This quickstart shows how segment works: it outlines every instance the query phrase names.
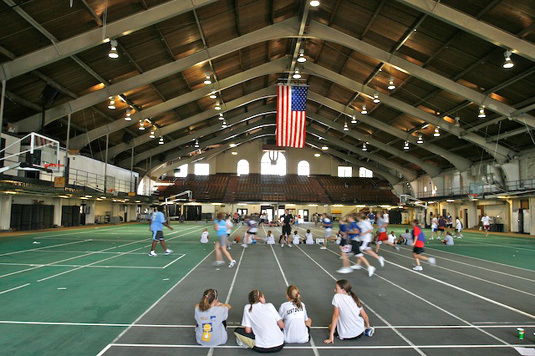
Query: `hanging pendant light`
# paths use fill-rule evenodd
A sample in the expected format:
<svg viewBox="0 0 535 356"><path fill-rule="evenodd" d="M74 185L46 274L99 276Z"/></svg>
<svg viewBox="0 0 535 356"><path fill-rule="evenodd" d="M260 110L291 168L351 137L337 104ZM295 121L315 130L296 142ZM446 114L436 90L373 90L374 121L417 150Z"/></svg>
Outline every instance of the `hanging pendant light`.
<svg viewBox="0 0 535 356"><path fill-rule="evenodd" d="M375 104L379 104L380 102L379 94L377 92L373 94L373 101Z"/></svg>
<svg viewBox="0 0 535 356"><path fill-rule="evenodd" d="M440 135L439 126L437 126L434 131L434 135L435 137L439 137Z"/></svg>
<svg viewBox="0 0 535 356"><path fill-rule="evenodd" d="M300 79L302 77L300 73L298 68L296 68L294 73L293 76L294 79Z"/></svg>
<svg viewBox="0 0 535 356"><path fill-rule="evenodd" d="M152 139L156 138L155 137L155 134L153 130L151 130L150 133L149 137Z"/></svg>
<svg viewBox="0 0 535 356"><path fill-rule="evenodd" d="M409 142L407 141L405 141L403 149L405 150L409 150L410 146L409 148Z"/></svg>
<svg viewBox="0 0 535 356"><path fill-rule="evenodd" d="M514 67L514 64L510 57L512 54L512 52L508 50L504 53L505 61L502 68L509 69Z"/></svg>
<svg viewBox="0 0 535 356"><path fill-rule="evenodd" d="M297 59L297 62L302 63L306 62L307 60L305 56L304 55L304 51L305 50L301 49L299 55Z"/></svg>
<svg viewBox="0 0 535 356"><path fill-rule="evenodd" d="M117 44L118 46L117 40L110 40L111 49L110 50L108 54L109 58L113 59L117 59L119 56L117 49Z"/></svg>
<svg viewBox="0 0 535 356"><path fill-rule="evenodd" d="M394 90L396 87L394 83L394 79L395 78L391 77L389 79L389 84L387 88L387 89L392 90Z"/></svg>
<svg viewBox="0 0 535 356"><path fill-rule="evenodd" d="M415 143L419 144L423 144L424 142L423 137L424 136L420 134L418 137L417 142Z"/></svg>
<svg viewBox="0 0 535 356"><path fill-rule="evenodd" d="M355 115L352 115L351 122L351 124L357 124L358 122Z"/></svg>
<svg viewBox="0 0 535 356"><path fill-rule="evenodd" d="M163 145L164 144L164 140L163 136L160 136L159 143L158 141L159 145Z"/></svg>
<svg viewBox="0 0 535 356"><path fill-rule="evenodd" d="M131 121L131 111L132 110L128 109L126 111L125 119L124 117L125 121Z"/></svg>
<svg viewBox="0 0 535 356"><path fill-rule="evenodd" d="M211 78L210 73L206 73L206 78L205 76L204 84L209 85L212 83L211 80Z"/></svg>
<svg viewBox="0 0 535 356"><path fill-rule="evenodd" d="M195 146L193 147L198 148L199 148L199 142L197 138L195 141Z"/></svg>
<svg viewBox="0 0 535 356"><path fill-rule="evenodd" d="M112 96L110 96L109 99L108 109L113 110L117 109L116 108L115 103L115 98Z"/></svg>
<svg viewBox="0 0 535 356"><path fill-rule="evenodd" d="M145 129L144 121L143 120L139 120L139 130L144 131L142 130L146 130Z"/></svg>
<svg viewBox="0 0 535 356"><path fill-rule="evenodd" d="M350 130L349 129L347 122L347 120L344 124L343 130L346 131Z"/></svg>
<svg viewBox="0 0 535 356"><path fill-rule="evenodd" d="M222 128L226 128L227 126L227 124L225 120L223 120L222 124Z"/></svg>
<svg viewBox="0 0 535 356"><path fill-rule="evenodd" d="M485 118L486 116L485 109L484 111L484 106L480 106L479 109L478 119L479 118Z"/></svg>
<svg viewBox="0 0 535 356"><path fill-rule="evenodd" d="M367 150L367 146L365 142L364 142L362 146L362 151L366 152Z"/></svg>
<svg viewBox="0 0 535 356"><path fill-rule="evenodd" d="M362 115L367 115L368 111L367 112L366 104L363 104L361 112Z"/></svg>
<svg viewBox="0 0 535 356"><path fill-rule="evenodd" d="M219 117L218 119L221 120L219 121L224 120L224 116L223 113L221 113L220 112Z"/></svg>
<svg viewBox="0 0 535 356"><path fill-rule="evenodd" d="M217 95L216 91L212 91L209 97L212 99L217 99Z"/></svg>
<svg viewBox="0 0 535 356"><path fill-rule="evenodd" d="M217 105L213 108L218 111L221 110L221 105L219 101L215 104Z"/></svg>

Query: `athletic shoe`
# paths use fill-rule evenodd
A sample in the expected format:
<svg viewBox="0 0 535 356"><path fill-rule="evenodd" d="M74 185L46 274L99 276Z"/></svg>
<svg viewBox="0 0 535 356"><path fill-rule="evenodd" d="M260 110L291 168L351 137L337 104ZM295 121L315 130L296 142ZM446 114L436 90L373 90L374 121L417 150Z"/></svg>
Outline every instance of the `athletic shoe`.
<svg viewBox="0 0 535 356"><path fill-rule="evenodd" d="M248 247L247 244L243 243L241 246L244 248L247 248Z"/></svg>
<svg viewBox="0 0 535 356"><path fill-rule="evenodd" d="M376 268L372 266L368 267L368 273L369 277L372 277L376 270Z"/></svg>
<svg viewBox="0 0 535 356"><path fill-rule="evenodd" d="M423 270L422 266L415 266L414 265L413 270L418 271L422 271Z"/></svg>
<svg viewBox="0 0 535 356"><path fill-rule="evenodd" d="M436 259L432 257L429 257L428 260L429 264L433 266L437 265L436 264Z"/></svg>
<svg viewBox="0 0 535 356"><path fill-rule="evenodd" d="M284 246L284 244L279 245L281 246L282 249Z"/></svg>
<svg viewBox="0 0 535 356"><path fill-rule="evenodd" d="M221 266L225 264L225 262L223 261L216 261L212 263L212 266Z"/></svg>
<svg viewBox="0 0 535 356"><path fill-rule="evenodd" d="M157 255L154 251L150 251L150 253L148 255L151 257L156 257Z"/></svg>
<svg viewBox="0 0 535 356"><path fill-rule="evenodd" d="M399 246L395 245L394 248L396 251L400 251L400 250Z"/></svg>
<svg viewBox="0 0 535 356"><path fill-rule="evenodd" d="M351 268L354 270L358 270L362 269L362 266L358 264L353 264L355 265L351 265Z"/></svg>
<svg viewBox="0 0 535 356"><path fill-rule="evenodd" d="M379 257L379 262L382 268L383 267L384 267L385 262L384 261L384 257L380 256Z"/></svg>
<svg viewBox="0 0 535 356"><path fill-rule="evenodd" d="M231 247L229 246L226 247L228 248L226 249L231 250Z"/></svg>
<svg viewBox="0 0 535 356"><path fill-rule="evenodd" d="M287 244L289 245L287 246L291 248L292 246L292 244Z"/></svg>
<svg viewBox="0 0 535 356"><path fill-rule="evenodd" d="M351 273L353 270L349 267L343 267L339 269L335 272L343 274Z"/></svg>
<svg viewBox="0 0 535 356"><path fill-rule="evenodd" d="M245 349L246 349L250 348L242 342L237 336L236 338L236 344L241 347Z"/></svg>
<svg viewBox="0 0 535 356"><path fill-rule="evenodd" d="M172 250L168 249L165 251L165 255L168 255L172 253L174 251Z"/></svg>
<svg viewBox="0 0 535 356"><path fill-rule="evenodd" d="M235 266L236 262L235 260L232 260L229 265L228 267L231 268Z"/></svg>
<svg viewBox="0 0 535 356"><path fill-rule="evenodd" d="M326 250L328 248L324 246L323 246L319 248L322 250Z"/></svg>
<svg viewBox="0 0 535 356"><path fill-rule="evenodd" d="M374 327L371 327L365 330L365 336L370 337L372 337L374 335L374 331L375 331Z"/></svg>

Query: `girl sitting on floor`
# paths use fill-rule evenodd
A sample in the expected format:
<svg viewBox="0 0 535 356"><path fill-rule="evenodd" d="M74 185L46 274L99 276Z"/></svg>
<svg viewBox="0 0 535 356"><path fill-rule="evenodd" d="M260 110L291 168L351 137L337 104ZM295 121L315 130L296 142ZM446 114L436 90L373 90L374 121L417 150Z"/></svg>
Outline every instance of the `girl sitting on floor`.
<svg viewBox="0 0 535 356"><path fill-rule="evenodd" d="M268 244L275 244L275 239L270 229L267 233L266 242Z"/></svg>
<svg viewBox="0 0 535 356"><path fill-rule="evenodd" d="M281 351L284 346L284 333L280 330L284 328L284 323L272 303L266 303L265 296L261 291L253 290L248 295L249 304L245 305L243 313L242 323L242 327L236 328L234 332L237 344L245 348L249 348L261 353L269 353Z"/></svg>
<svg viewBox="0 0 535 356"><path fill-rule="evenodd" d="M300 244L301 238L299 235L297 230L295 230L293 236L292 235L293 240L293 244L296 245Z"/></svg>
<svg viewBox="0 0 535 356"><path fill-rule="evenodd" d="M370 327L368 315L363 308L362 304L357 296L352 290L350 283L343 279L336 282L335 290L335 294L332 301L334 308L331 324L329 326L329 338L324 340L325 344L334 343L335 336L338 336L340 340L349 339L358 339L364 334L371 337L375 329Z"/></svg>
<svg viewBox="0 0 535 356"><path fill-rule="evenodd" d="M197 343L204 346L215 346L225 344L227 341L227 336L226 321L228 317L228 311L232 307L228 304L223 304L218 301L218 292L214 289L207 289L204 293L198 305L196 305L194 315L196 322L195 334Z"/></svg>
<svg viewBox="0 0 535 356"><path fill-rule="evenodd" d="M307 231L305 235L306 239L306 244L314 244L314 241L312 233L311 233L310 229L307 229Z"/></svg>
<svg viewBox="0 0 535 356"><path fill-rule="evenodd" d="M279 309L279 313L284 323L284 338L286 343L307 343L310 338L310 330L312 319L308 318L307 312L304 303L302 303L300 293L298 287L291 285L287 288L286 295L287 300L289 301L282 304Z"/></svg>

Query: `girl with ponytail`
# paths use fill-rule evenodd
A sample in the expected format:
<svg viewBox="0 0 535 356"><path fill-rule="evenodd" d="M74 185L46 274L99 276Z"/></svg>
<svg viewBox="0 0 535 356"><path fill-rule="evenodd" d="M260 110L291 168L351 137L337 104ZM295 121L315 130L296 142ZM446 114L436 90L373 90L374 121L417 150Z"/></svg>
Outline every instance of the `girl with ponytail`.
<svg viewBox="0 0 535 356"><path fill-rule="evenodd" d="M284 324L272 303L266 303L264 294L258 290L252 290L248 296L249 304L245 305L243 313L242 324L243 327L235 329L236 343L245 348L249 348L261 353L269 353L281 351L284 346L284 335L282 331Z"/></svg>
<svg viewBox="0 0 535 356"><path fill-rule="evenodd" d="M335 336L339 336L340 340L349 339L358 339L364 334L370 337L373 335L374 329L370 325L368 316L363 307L361 302L357 296L352 290L351 284L346 280L343 279L336 282L335 293L332 302L334 309L331 323L329 327L330 334L328 339L324 340L325 344L334 343Z"/></svg>
<svg viewBox="0 0 535 356"><path fill-rule="evenodd" d="M218 301L218 292L214 289L207 289L204 292L198 305L195 306L194 316L197 324L195 329L196 339L199 344L205 346L215 346L225 344L227 339L226 321L228 317L228 311L232 307L228 304L223 304Z"/></svg>
<svg viewBox="0 0 535 356"><path fill-rule="evenodd" d="M284 323L284 335L286 343L307 343L310 338L310 330L312 319L308 318L307 312L304 303L302 303L299 288L291 284L287 289L286 293L286 297L288 301L282 304L279 309L279 313Z"/></svg>

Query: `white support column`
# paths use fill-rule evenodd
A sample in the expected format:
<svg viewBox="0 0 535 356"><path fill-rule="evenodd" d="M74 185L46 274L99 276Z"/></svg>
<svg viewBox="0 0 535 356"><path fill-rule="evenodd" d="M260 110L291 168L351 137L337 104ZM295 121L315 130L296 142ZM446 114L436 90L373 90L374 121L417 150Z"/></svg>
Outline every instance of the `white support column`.
<svg viewBox="0 0 535 356"><path fill-rule="evenodd" d="M0 198L0 230L6 230L10 229L11 212L12 202L12 197L9 195L1 195Z"/></svg>
<svg viewBox="0 0 535 356"><path fill-rule="evenodd" d="M53 225L58 226L58 227L61 226L62 214L62 199L60 198L53 198L54 214Z"/></svg>
<svg viewBox="0 0 535 356"><path fill-rule="evenodd" d="M468 222L467 227L472 228L477 228L479 225L478 213L477 206L477 201L473 201L475 202L470 202L467 204L468 212Z"/></svg>
<svg viewBox="0 0 535 356"><path fill-rule="evenodd" d="M86 215L86 225L91 225L95 223L95 212L96 202L94 201L86 201L86 204L89 209L89 213L87 214Z"/></svg>

